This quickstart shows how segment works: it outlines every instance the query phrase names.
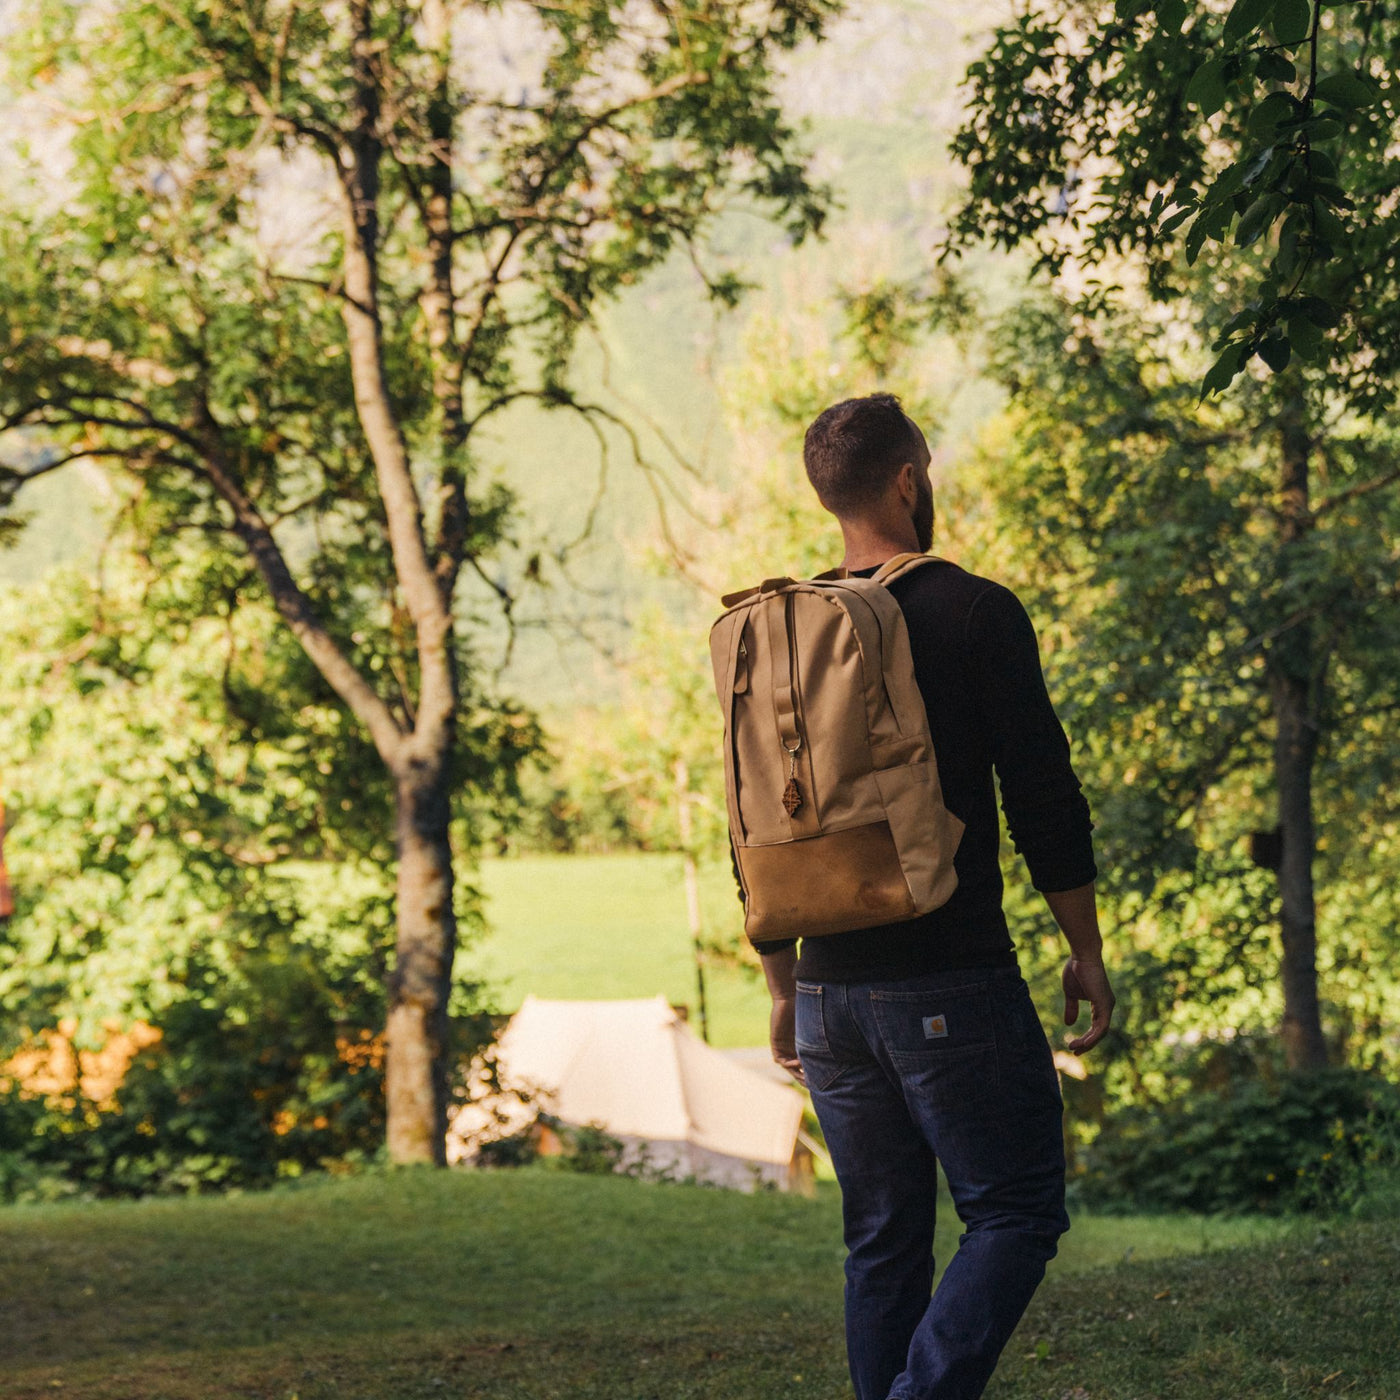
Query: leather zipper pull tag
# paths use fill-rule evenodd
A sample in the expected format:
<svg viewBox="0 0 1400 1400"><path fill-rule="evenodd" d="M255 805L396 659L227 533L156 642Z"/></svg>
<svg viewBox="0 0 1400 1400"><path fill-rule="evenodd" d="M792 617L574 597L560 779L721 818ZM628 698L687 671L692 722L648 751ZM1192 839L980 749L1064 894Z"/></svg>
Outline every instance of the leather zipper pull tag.
<svg viewBox="0 0 1400 1400"><path fill-rule="evenodd" d="M796 778L797 756L802 744L799 738L797 746L787 750L790 760L790 775L783 794L782 801L789 818L793 817L803 804L804 800Z"/></svg>

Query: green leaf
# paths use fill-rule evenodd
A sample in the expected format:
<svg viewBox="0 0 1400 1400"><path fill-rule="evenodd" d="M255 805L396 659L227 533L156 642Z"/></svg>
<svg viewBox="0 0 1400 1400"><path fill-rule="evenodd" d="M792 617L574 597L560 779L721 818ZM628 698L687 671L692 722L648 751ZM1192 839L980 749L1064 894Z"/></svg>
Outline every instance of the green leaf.
<svg viewBox="0 0 1400 1400"><path fill-rule="evenodd" d="M1274 7L1275 0L1236 0L1225 23L1224 40L1226 44L1232 46L1256 30L1266 21Z"/></svg>
<svg viewBox="0 0 1400 1400"><path fill-rule="evenodd" d="M1299 257L1299 238L1305 226L1303 218L1295 211L1286 218L1280 232L1274 266L1279 275L1284 278L1291 277L1298 265Z"/></svg>
<svg viewBox="0 0 1400 1400"><path fill-rule="evenodd" d="M1232 201L1222 201L1205 209L1204 214L1206 219L1208 236L1217 240L1222 240L1233 222L1236 211Z"/></svg>
<svg viewBox="0 0 1400 1400"><path fill-rule="evenodd" d="M1257 67L1258 76L1263 80L1291 83L1296 80L1296 66L1290 59L1275 50L1267 50L1259 55Z"/></svg>
<svg viewBox="0 0 1400 1400"><path fill-rule="evenodd" d="M1206 210L1202 210L1196 218L1187 233L1184 244L1185 255L1188 263L1194 265L1209 233L1209 223Z"/></svg>
<svg viewBox="0 0 1400 1400"><path fill-rule="evenodd" d="M1213 203L1230 198L1243 186L1250 164L1248 158L1234 162L1220 173L1208 190L1204 199L1204 203Z"/></svg>
<svg viewBox="0 0 1400 1400"><path fill-rule="evenodd" d="M1196 212L1196 205L1188 205L1176 209L1166 217L1160 225L1159 233L1164 235L1172 233Z"/></svg>
<svg viewBox="0 0 1400 1400"><path fill-rule="evenodd" d="M1347 130L1335 109L1323 108L1320 114L1298 124L1292 128L1292 134L1299 139L1305 138L1314 145L1333 141Z"/></svg>
<svg viewBox="0 0 1400 1400"><path fill-rule="evenodd" d="M1277 153L1275 146L1268 146L1250 161L1243 173L1242 186L1247 188L1253 185L1269 168Z"/></svg>
<svg viewBox="0 0 1400 1400"><path fill-rule="evenodd" d="M1334 181L1324 180L1314 180L1300 187L1300 194L1310 193L1324 200L1335 208L1352 209L1356 207L1355 203L1341 186Z"/></svg>
<svg viewBox="0 0 1400 1400"><path fill-rule="evenodd" d="M1217 351L1222 349L1234 339L1240 332L1253 325L1259 310L1258 303L1252 302L1249 306L1232 317L1223 328L1213 347Z"/></svg>
<svg viewBox="0 0 1400 1400"><path fill-rule="evenodd" d="M1257 353L1272 370L1278 372L1286 368L1291 358L1292 349L1288 339L1281 335L1272 335L1260 344Z"/></svg>
<svg viewBox="0 0 1400 1400"><path fill-rule="evenodd" d="M1314 199L1312 205L1314 216L1314 226L1318 236L1324 240L1335 249L1341 246L1347 239L1345 227L1329 205L1321 199Z"/></svg>
<svg viewBox="0 0 1400 1400"><path fill-rule="evenodd" d="M1341 310L1324 299L1316 296L1303 296L1294 300L1291 305L1314 325L1326 329L1335 328L1341 322Z"/></svg>
<svg viewBox="0 0 1400 1400"><path fill-rule="evenodd" d="M1255 137L1266 136L1298 109L1300 105L1292 95L1284 92L1272 92L1265 97L1251 110L1247 124L1248 134Z"/></svg>
<svg viewBox="0 0 1400 1400"><path fill-rule="evenodd" d="M1203 378L1200 398L1204 399L1208 395L1222 391L1227 388L1241 368L1247 347L1247 341L1229 344Z"/></svg>
<svg viewBox="0 0 1400 1400"><path fill-rule="evenodd" d="M1185 95L1186 101L1195 105L1200 109L1202 116L1208 118L1223 108L1226 96L1226 85L1224 77L1226 58L1221 55L1209 59L1196 69L1186 88Z"/></svg>
<svg viewBox="0 0 1400 1400"><path fill-rule="evenodd" d="M1188 15L1188 6L1185 0L1159 0L1154 7L1159 24L1163 30L1173 34L1179 34Z"/></svg>
<svg viewBox="0 0 1400 1400"><path fill-rule="evenodd" d="M1287 326L1288 339L1294 351L1303 359L1312 360L1316 358L1322 346L1323 340L1323 331L1304 317L1296 317L1288 321Z"/></svg>
<svg viewBox="0 0 1400 1400"><path fill-rule="evenodd" d="M1252 203L1241 217L1235 232L1235 244L1240 247L1251 246L1271 225L1281 209L1280 196L1270 191Z"/></svg>
<svg viewBox="0 0 1400 1400"><path fill-rule="evenodd" d="M1307 153L1307 165L1310 173L1327 181L1338 181L1339 173L1336 163L1327 152L1314 148L1310 148Z"/></svg>
<svg viewBox="0 0 1400 1400"><path fill-rule="evenodd" d="M1318 80L1314 95L1334 106L1348 110L1356 110L1373 104L1379 97L1379 90L1370 79L1352 71L1340 71Z"/></svg>
<svg viewBox="0 0 1400 1400"><path fill-rule="evenodd" d="M1308 37L1311 29L1313 14L1311 0L1276 0L1272 26L1274 34L1280 43L1294 45L1304 42Z"/></svg>

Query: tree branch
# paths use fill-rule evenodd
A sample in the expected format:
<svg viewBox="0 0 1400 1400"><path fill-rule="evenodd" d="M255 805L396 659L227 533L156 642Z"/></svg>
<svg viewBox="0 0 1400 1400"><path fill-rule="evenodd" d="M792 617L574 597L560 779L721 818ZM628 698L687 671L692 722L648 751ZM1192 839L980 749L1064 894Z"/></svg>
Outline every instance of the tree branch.
<svg viewBox="0 0 1400 1400"><path fill-rule="evenodd" d="M528 203L533 204L552 176L572 158L593 133L627 111L661 100L689 87L703 86L711 81L711 74L706 70L678 73L644 92L623 100L597 113L583 124L571 139L564 144L554 161L529 185L530 195Z"/></svg>
<svg viewBox="0 0 1400 1400"><path fill-rule="evenodd" d="M281 616L326 680L368 730L373 743L392 772L401 760L404 732L387 705L346 656L326 630L309 598L295 581L270 527L236 482L213 443L209 443L202 459L203 474L234 513L234 530L248 550Z"/></svg>
<svg viewBox="0 0 1400 1400"><path fill-rule="evenodd" d="M1368 495L1400 482L1400 468L1396 468L1374 480L1356 485L1336 493L1317 504L1311 511L1312 518L1316 519L1326 512L1345 503Z"/></svg>
<svg viewBox="0 0 1400 1400"><path fill-rule="evenodd" d="M60 469L72 462L87 457L111 456L124 458L133 455L129 449L107 449L97 448L70 452L26 470L7 468L0 462L0 473L9 474L0 478L0 486L13 494L31 482Z"/></svg>

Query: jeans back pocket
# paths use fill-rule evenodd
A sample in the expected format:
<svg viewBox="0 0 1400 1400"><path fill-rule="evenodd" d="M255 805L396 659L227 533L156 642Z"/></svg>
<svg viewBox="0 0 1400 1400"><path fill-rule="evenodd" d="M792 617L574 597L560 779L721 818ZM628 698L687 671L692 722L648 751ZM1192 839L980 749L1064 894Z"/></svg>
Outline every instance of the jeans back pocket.
<svg viewBox="0 0 1400 1400"><path fill-rule="evenodd" d="M965 1104L996 1093L1001 1085L995 1005L986 986L972 985L941 988L880 989L870 992L873 1011L885 1051L904 1082L948 1103Z"/></svg>
<svg viewBox="0 0 1400 1400"><path fill-rule="evenodd" d="M833 1085L848 1066L832 1054L826 1024L823 986L798 982L797 987L797 1001L795 1011L795 1034L796 1046L809 1087L820 1092Z"/></svg>

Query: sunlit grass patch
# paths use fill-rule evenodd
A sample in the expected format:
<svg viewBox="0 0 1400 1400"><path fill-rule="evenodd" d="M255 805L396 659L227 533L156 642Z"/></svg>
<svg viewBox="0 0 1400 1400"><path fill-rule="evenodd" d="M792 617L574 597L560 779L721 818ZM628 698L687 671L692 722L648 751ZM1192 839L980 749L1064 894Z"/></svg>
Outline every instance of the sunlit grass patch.
<svg viewBox="0 0 1400 1400"><path fill-rule="evenodd" d="M60 1394L92 1400L203 1400L244 1396L270 1400L405 1400L445 1395L494 1400L762 1400L844 1400L839 1195L826 1186L813 1199L735 1193L531 1169L512 1173L378 1173L243 1196L5 1209L0 1215L5 1305L0 1337L0 1394L6 1400ZM1388 1295L1400 1262L1400 1229L1385 1220L1329 1231L1277 1221L1078 1217L989 1394L1001 1400L1081 1400L1203 1400L1317 1394L1400 1395ZM937 1254L946 1263L961 1228L944 1199Z"/></svg>
<svg viewBox="0 0 1400 1400"><path fill-rule="evenodd" d="M485 894L489 931L462 956L465 975L484 978L497 1005L512 1012L529 992L546 998L607 999L663 996L688 1008L693 1028L700 1030L697 982L679 856L633 853L601 856L528 856L484 862L477 878ZM709 965L705 973L712 1044L725 1047L767 1044L768 997L761 978L734 965ZM707 937L738 935L741 911L728 865L705 867L700 881Z"/></svg>

